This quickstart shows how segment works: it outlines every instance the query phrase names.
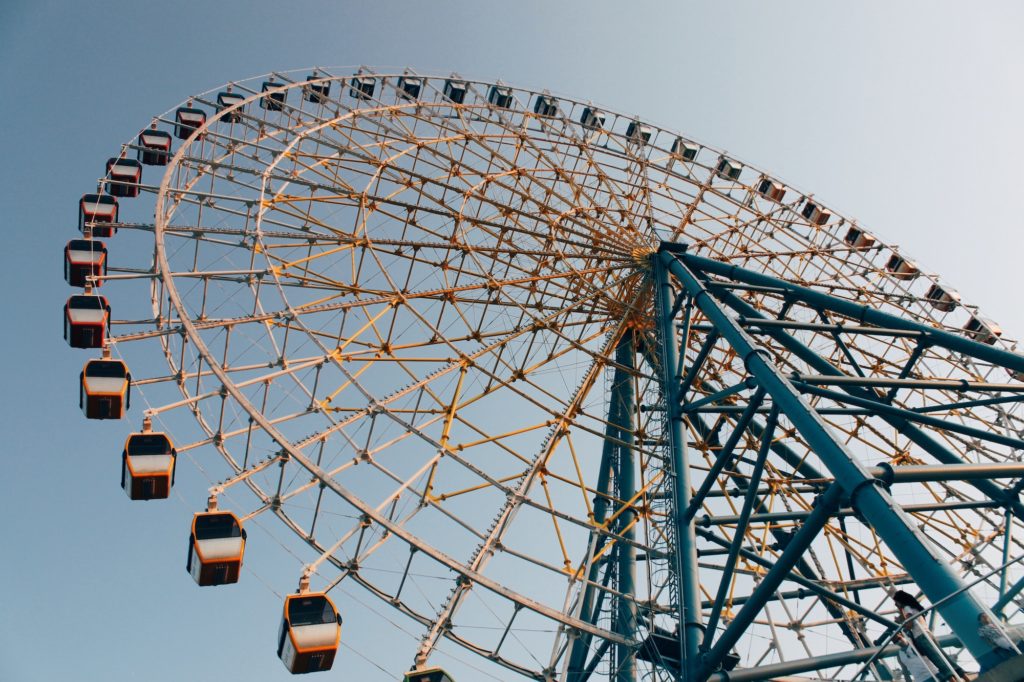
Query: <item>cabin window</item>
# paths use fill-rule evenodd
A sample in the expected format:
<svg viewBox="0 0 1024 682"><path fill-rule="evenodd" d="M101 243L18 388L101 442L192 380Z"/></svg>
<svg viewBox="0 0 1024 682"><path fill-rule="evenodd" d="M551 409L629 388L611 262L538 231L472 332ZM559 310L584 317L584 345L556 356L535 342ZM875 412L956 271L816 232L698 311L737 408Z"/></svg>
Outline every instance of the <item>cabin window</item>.
<svg viewBox="0 0 1024 682"><path fill-rule="evenodd" d="M82 240L77 239L69 241L67 248L72 251L79 251L100 252L103 250L104 246L102 242L90 240Z"/></svg>
<svg viewBox="0 0 1024 682"><path fill-rule="evenodd" d="M223 108L227 108L236 105L244 100L244 96L239 94L224 92L218 93L218 104Z"/></svg>
<svg viewBox="0 0 1024 682"><path fill-rule="evenodd" d="M128 455L133 456L160 455L170 454L172 449L166 436L162 435L139 435L131 438L128 444Z"/></svg>
<svg viewBox="0 0 1024 682"><path fill-rule="evenodd" d="M102 298L98 296L71 296L70 306L76 309L82 309L103 310Z"/></svg>
<svg viewBox="0 0 1024 682"><path fill-rule="evenodd" d="M326 598L321 596L302 598L292 598L289 602L289 621L292 626L324 624L337 622L337 618L334 610Z"/></svg>
<svg viewBox="0 0 1024 682"><path fill-rule="evenodd" d="M85 371L86 377L122 378L126 378L126 369L124 364L120 362L90 362L87 366Z"/></svg>
<svg viewBox="0 0 1024 682"><path fill-rule="evenodd" d="M203 540L216 539L241 536L241 529L231 514L213 514L200 516L196 519L195 536L196 540Z"/></svg>

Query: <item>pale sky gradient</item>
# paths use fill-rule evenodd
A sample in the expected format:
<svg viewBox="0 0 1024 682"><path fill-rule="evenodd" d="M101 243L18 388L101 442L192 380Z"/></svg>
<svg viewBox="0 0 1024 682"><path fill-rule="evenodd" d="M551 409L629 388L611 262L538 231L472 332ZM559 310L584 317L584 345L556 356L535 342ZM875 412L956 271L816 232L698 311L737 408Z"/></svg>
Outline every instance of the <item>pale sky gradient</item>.
<svg viewBox="0 0 1024 682"><path fill-rule="evenodd" d="M344 64L449 71L577 96L664 125L760 166L853 218L949 282L1015 339L1024 335L1024 310L1020 303L1024 218L1020 208L1024 171L1024 2L608 2L600 1L265 2L1 0L0 10L0 180L6 261L0 271L7 297L2 421L5 443L0 488L4 546L0 550L0 681L279 680L289 677L273 655L281 593L293 584L266 585L250 572L235 589L198 590L184 572L187 524L192 511L176 503L130 505L118 487L119 450L128 423L86 423L77 408L77 377L84 355L69 350L61 337L59 311L69 291L60 274L60 251L73 232L78 197L93 186L106 158L151 119L195 92L265 71ZM344 649L330 679L388 680L410 662L389 651L413 651L413 643L381 618L380 643L362 652L388 673Z"/></svg>

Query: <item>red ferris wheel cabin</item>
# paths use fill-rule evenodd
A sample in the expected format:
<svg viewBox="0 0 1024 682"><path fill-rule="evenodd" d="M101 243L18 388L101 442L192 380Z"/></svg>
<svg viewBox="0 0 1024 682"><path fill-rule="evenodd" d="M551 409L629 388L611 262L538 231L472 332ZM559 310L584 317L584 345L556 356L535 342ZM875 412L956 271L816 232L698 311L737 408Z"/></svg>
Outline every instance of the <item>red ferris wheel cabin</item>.
<svg viewBox="0 0 1024 682"><path fill-rule="evenodd" d="M69 285L77 287L85 287L91 277L100 277L107 273L107 251L103 242L95 240L74 239L67 243L64 250L64 278ZM97 287L102 285L103 279L96 279L91 282L92 286Z"/></svg>

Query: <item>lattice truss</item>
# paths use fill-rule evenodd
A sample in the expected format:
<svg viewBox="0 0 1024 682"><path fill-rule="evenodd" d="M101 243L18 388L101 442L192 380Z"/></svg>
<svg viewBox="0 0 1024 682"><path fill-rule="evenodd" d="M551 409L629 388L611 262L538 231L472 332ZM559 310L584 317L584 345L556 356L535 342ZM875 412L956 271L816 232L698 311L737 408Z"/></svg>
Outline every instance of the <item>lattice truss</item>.
<svg viewBox="0 0 1024 682"><path fill-rule="evenodd" d="M535 679L635 674L672 680L675 663L640 645L654 634L675 637L681 583L697 584L709 646L725 630L835 476L748 372L747 364L673 279L673 340L659 335L652 264L661 241L688 245L687 255L708 257L966 337L978 311L961 303L936 308L936 279L852 223L765 174L673 133L578 101L462 79L368 72L338 77L322 71L233 83L243 102L218 110L215 91L193 97L189 106L212 112L202 128L176 148L167 169L148 169L141 188L156 210L124 204L103 289L114 308L113 351L128 362L149 416L173 434L180 454L197 465L176 484L199 506L207 486L246 523L269 529L263 543L251 537L246 562L259 567L261 553L279 552L272 534L295 555L294 574L314 561L319 589L359 585L411 631L402 664L426 658L447 639L484 656L473 664L501 679L511 670ZM694 266L693 270L856 459L867 467L941 464L944 451L972 464L1018 462L1021 444L1020 383L998 364L935 344L921 332L887 329L797 299L785 291ZM912 578L876 532L844 501L735 645L742 669L868 647L895 619L887 594ZM1004 563L1004 480L897 480L890 492L956 571L970 579ZM680 385L694 506L675 510L665 426L664 342L681 347ZM693 575L676 575L676 512L692 519L699 565ZM990 604L999 597L998 574L975 588ZM158 130L175 130L174 110L156 120ZM908 435L906 423L928 435L935 450ZM1013 530L1009 553L1020 554L1020 531ZM850 672L850 667L821 671L824 680Z"/></svg>

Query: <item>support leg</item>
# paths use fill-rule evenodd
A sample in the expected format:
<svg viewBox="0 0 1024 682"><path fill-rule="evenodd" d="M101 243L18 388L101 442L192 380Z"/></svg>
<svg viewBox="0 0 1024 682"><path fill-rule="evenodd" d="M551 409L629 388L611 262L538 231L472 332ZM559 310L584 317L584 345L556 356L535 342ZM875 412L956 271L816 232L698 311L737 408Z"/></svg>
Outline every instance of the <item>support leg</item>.
<svg viewBox="0 0 1024 682"><path fill-rule="evenodd" d="M996 657L991 646L980 638L977 631L978 616L989 611L969 592L962 591L963 583L885 490L878 486L856 459L834 436L829 428L801 398L799 393L777 367L760 353L755 343L708 292L699 278L670 253L662 252L658 256L692 296L695 303L744 361L748 370L765 389L846 491L852 503L863 515L899 560L914 576L921 588L934 603L954 593L960 594L939 607L942 615L982 666L991 665Z"/></svg>
<svg viewBox="0 0 1024 682"><path fill-rule="evenodd" d="M655 280L658 320L661 342L662 383L665 396L668 421L668 437L673 478L676 551L674 568L678 585L678 601L680 649L682 653L683 680L695 680L692 674L698 658L698 650L703 634L695 533L692 517L685 516L691 505L691 491L687 445L677 379L680 361L672 315L673 290L663 261L655 258L653 262Z"/></svg>
<svg viewBox="0 0 1024 682"><path fill-rule="evenodd" d="M617 410L620 420L617 426L621 443L617 445L618 455L615 459L616 468L617 496L623 500L630 500L635 494L635 466L633 449L635 409L634 377L625 372L616 372L617 381L612 387L612 400L618 404ZM636 550L632 542L616 542L616 549L618 590L622 596L617 599L616 632L634 640L637 628L637 617L635 600ZM636 676L635 649L620 644L617 648L616 682L635 682ZM635 363L635 352L632 334L625 334L616 349L616 361L620 366L632 369ZM632 541L635 537L634 522L636 513L628 508L619 515L619 533L625 540Z"/></svg>

